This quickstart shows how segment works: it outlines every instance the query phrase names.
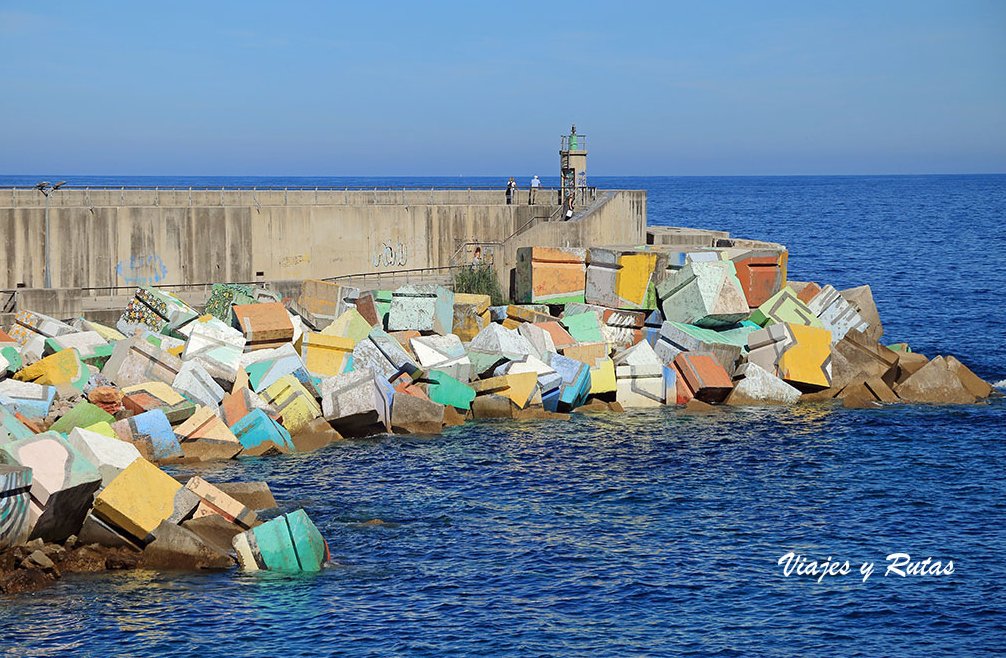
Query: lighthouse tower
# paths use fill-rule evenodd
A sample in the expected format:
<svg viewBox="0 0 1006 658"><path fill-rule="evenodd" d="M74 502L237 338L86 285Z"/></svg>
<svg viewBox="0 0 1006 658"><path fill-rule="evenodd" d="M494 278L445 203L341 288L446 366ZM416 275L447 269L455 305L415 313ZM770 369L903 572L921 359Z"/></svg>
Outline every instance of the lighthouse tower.
<svg viewBox="0 0 1006 658"><path fill-rule="evenodd" d="M571 127L570 134L561 136L560 160L561 176L561 202L566 205L571 196L575 204L577 189L581 192L580 199L584 199L587 185L586 178L587 144L585 135L577 134L575 123Z"/></svg>

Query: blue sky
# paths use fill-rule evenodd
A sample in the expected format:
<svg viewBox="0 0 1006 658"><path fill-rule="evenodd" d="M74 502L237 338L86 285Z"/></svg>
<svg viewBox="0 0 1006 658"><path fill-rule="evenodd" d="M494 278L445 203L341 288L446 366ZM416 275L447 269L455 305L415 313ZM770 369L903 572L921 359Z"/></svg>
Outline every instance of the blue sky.
<svg viewBox="0 0 1006 658"><path fill-rule="evenodd" d="M88 3L0 3L0 173L183 175L471 175L555 173L559 138L573 120L590 139L589 173L596 175L680 175L1006 172L1006 3L998 0L929 2L492 2L246 2Z"/></svg>

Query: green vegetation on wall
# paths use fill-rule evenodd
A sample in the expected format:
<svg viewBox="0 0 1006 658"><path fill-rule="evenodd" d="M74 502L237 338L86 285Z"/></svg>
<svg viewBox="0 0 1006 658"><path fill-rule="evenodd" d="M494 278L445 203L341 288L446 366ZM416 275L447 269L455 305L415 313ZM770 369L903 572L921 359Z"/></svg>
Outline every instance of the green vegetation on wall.
<svg viewBox="0 0 1006 658"><path fill-rule="evenodd" d="M496 272L490 264L479 264L463 268L456 273L454 279L454 290L458 293L490 295L492 305L505 305L506 300L500 287Z"/></svg>

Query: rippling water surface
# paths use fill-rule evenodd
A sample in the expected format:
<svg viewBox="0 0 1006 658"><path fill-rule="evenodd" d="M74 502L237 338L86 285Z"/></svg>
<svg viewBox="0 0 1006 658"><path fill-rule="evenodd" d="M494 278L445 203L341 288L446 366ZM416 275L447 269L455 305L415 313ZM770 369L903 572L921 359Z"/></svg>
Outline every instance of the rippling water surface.
<svg viewBox="0 0 1006 658"><path fill-rule="evenodd" d="M330 544L335 564L318 575L297 577L135 572L70 577L38 594L0 600L0 652L12 655L240 655L415 654L954 655L996 654L1006 649L1006 605L1000 565L1006 543L1005 404L950 408L904 407L862 412L807 405L791 409L730 409L711 415L686 415L673 409L571 418L569 422L475 422L429 439L395 437L344 442L314 454L230 462L193 471L215 480L266 479L284 508L305 507ZM987 379L1006 379L1004 292L1006 288L1006 176L962 177L660 178L605 179L599 185L648 189L650 223L730 229L734 234L786 242L791 247L790 277L846 286L871 283L891 341L908 340L918 352L956 354ZM851 562L854 574L823 580L783 575L776 561L788 551ZM885 556L894 552L954 561L953 576L884 578ZM864 584L857 571L864 560L877 563L874 575Z"/></svg>

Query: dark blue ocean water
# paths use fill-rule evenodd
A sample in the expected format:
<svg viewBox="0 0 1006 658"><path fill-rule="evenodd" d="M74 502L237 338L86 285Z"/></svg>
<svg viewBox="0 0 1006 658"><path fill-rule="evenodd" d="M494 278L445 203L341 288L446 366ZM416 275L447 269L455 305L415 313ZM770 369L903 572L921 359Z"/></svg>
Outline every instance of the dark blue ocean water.
<svg viewBox="0 0 1006 658"><path fill-rule="evenodd" d="M12 655L473 655L983 655L1006 651L1006 605L1001 568L1006 541L1006 404L957 408L897 407L867 412L806 405L791 409L731 409L710 416L688 416L671 409L571 419L568 423L476 423L427 439L391 438L345 442L312 454L232 462L198 471L210 480L266 479L285 508L305 506L329 542L336 564L319 575L300 577L127 573L72 577L39 594L0 600L0 652ZM891 341L907 341L924 354L955 354L988 380L1006 379L1006 227L1006 176L906 177L640 178L594 180L601 187L647 188L650 223L723 229L790 245L790 277L847 287L870 282ZM120 179L113 184L210 185L502 185L503 179L443 179ZM851 562L852 574L828 578L784 577L776 561L788 551ZM952 576L885 577L886 555L896 552L954 562ZM858 570L863 561L876 562L876 571L864 584Z"/></svg>

